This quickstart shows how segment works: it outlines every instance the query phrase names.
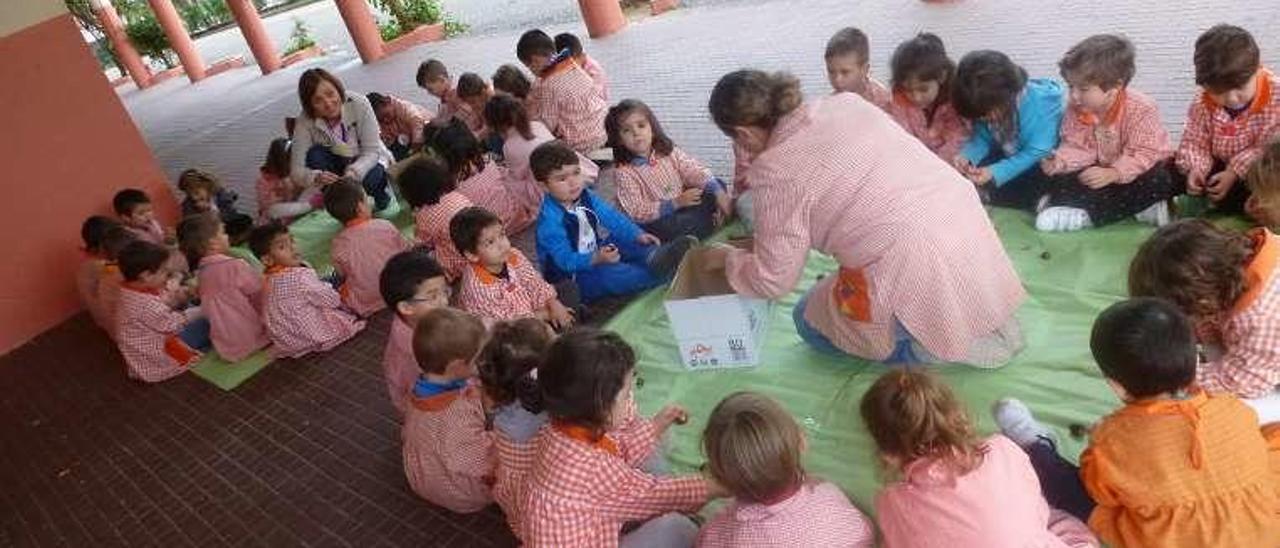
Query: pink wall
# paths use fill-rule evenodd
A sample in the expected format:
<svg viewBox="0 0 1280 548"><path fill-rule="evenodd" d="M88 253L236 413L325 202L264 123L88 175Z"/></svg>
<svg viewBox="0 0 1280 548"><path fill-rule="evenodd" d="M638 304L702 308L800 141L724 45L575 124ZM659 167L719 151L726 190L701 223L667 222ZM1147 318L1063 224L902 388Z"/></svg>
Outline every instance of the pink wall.
<svg viewBox="0 0 1280 548"><path fill-rule="evenodd" d="M170 224L176 219L176 206L160 168L97 63L69 14L63 14L0 37L0 120L0 191L0 216L3 235L0 239L0 354L6 353L76 313L80 308L72 279L80 259L79 227L85 216L110 213L110 199L119 188L134 186L150 192L163 223Z"/></svg>

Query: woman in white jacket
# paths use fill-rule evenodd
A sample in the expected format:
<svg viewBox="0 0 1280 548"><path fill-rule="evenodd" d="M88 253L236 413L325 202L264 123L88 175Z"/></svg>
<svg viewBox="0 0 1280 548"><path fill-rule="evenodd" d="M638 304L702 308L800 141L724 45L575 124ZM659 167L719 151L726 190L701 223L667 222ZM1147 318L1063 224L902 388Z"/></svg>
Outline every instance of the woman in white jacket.
<svg viewBox="0 0 1280 548"><path fill-rule="evenodd" d="M378 120L367 99L358 93L348 92L334 75L321 68L313 68L304 72L299 79L298 89L302 112L294 128L290 176L300 184L322 187L345 177L361 182L365 190L375 201L375 210L385 209L392 200L387 169L392 162L392 156L381 140Z"/></svg>

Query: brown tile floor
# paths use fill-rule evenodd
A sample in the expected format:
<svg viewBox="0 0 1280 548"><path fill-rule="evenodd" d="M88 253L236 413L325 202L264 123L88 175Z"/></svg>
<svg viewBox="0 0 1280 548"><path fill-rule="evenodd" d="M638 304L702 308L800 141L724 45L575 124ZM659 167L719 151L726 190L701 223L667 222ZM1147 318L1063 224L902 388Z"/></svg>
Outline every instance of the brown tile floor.
<svg viewBox="0 0 1280 548"><path fill-rule="evenodd" d="M385 394L379 363L389 317L384 311L363 334L331 352L306 359L278 361L233 392L225 392L189 374L153 387L126 380L122 360L104 335L83 314L0 360L0 546L228 545L411 546L509 546L515 544L496 506L476 515L457 515L419 500L409 490L402 473L397 420Z"/></svg>

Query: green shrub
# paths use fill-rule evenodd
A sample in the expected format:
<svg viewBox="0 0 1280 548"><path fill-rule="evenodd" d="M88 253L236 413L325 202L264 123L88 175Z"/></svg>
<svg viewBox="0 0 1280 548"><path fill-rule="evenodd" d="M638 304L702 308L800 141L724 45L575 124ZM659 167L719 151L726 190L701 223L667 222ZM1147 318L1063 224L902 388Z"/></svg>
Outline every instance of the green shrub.
<svg viewBox="0 0 1280 548"><path fill-rule="evenodd" d="M294 28L292 32L284 54L288 55L311 47L317 45L308 27L300 18L294 18Z"/></svg>
<svg viewBox="0 0 1280 548"><path fill-rule="evenodd" d="M176 65L175 55L170 46L169 41L162 28L151 12L141 13L126 25L126 33L130 41L141 54L160 61L169 69Z"/></svg>

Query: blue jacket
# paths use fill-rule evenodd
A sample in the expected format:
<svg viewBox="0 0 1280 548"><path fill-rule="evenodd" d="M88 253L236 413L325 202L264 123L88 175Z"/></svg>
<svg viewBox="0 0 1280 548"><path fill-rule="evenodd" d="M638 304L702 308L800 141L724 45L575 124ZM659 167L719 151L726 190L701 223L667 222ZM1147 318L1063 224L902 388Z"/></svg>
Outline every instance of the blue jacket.
<svg viewBox="0 0 1280 548"><path fill-rule="evenodd" d="M1065 91L1062 83L1049 79L1032 79L1027 82L1018 104L1017 123L1017 151L1003 159L989 165L996 185L1000 186L1035 166L1043 158L1051 154L1058 145L1059 129L1065 106ZM976 167L994 151L999 150L1000 146L986 122L976 121L970 138L960 153Z"/></svg>
<svg viewBox="0 0 1280 548"><path fill-rule="evenodd" d="M576 273L591 270L593 252L577 250L578 230L578 218L547 193L542 203L536 227L536 253L545 278L552 283L571 277ZM643 233L635 223L589 189L584 189L577 202L587 208L587 217L597 236L598 246L613 242L625 245L634 242ZM602 237L602 226L606 235Z"/></svg>

